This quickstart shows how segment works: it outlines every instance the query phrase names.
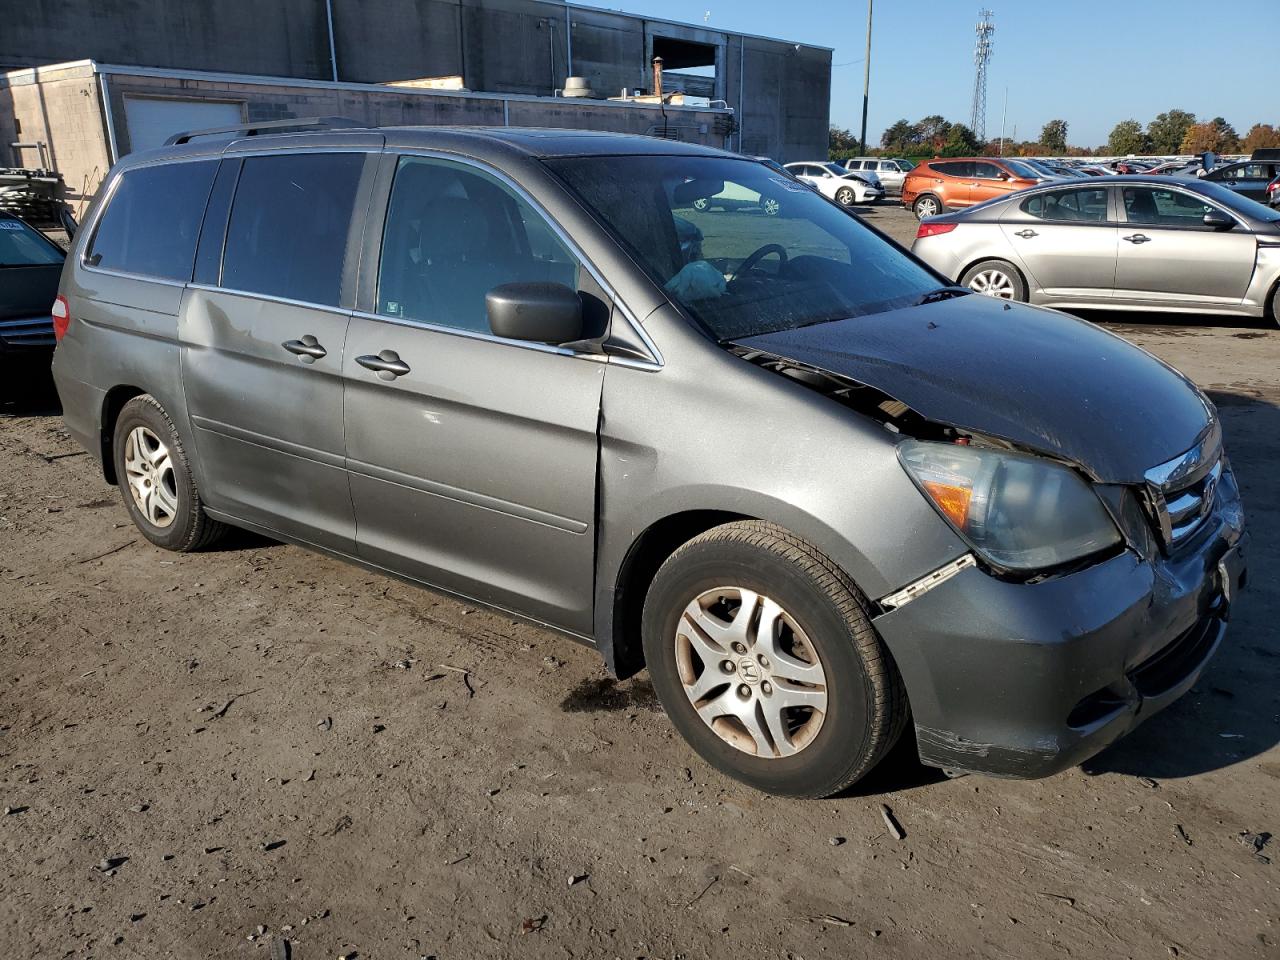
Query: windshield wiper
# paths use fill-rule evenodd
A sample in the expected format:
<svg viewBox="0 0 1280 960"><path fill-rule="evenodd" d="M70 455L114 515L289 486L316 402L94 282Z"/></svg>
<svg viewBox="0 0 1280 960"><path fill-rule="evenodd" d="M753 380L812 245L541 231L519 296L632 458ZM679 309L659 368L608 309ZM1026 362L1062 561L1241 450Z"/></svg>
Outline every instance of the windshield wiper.
<svg viewBox="0 0 1280 960"><path fill-rule="evenodd" d="M925 294L917 300L915 305L923 305L950 299L956 297L967 295L972 292L964 287L945 287L934 290Z"/></svg>

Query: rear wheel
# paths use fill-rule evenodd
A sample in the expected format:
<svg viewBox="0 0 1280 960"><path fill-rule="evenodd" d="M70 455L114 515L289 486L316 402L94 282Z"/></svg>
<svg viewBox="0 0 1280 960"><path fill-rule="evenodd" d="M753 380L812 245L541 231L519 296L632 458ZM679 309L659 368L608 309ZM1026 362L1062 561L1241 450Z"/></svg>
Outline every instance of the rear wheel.
<svg viewBox="0 0 1280 960"><path fill-rule="evenodd" d="M853 189L846 187L842 187L836 192L835 197L836 202L843 206L850 206L854 203L856 198Z"/></svg>
<svg viewBox="0 0 1280 960"><path fill-rule="evenodd" d="M1273 325L1280 326L1280 282L1276 286L1272 291L1270 302L1270 318Z"/></svg>
<svg viewBox="0 0 1280 960"><path fill-rule="evenodd" d="M925 194L917 198L913 205L913 211L918 219L923 219L943 213L943 206L936 196Z"/></svg>
<svg viewBox="0 0 1280 960"><path fill-rule="evenodd" d="M756 788L776 794L806 797L826 796L848 787L875 766L902 733L907 717L906 697L898 673L867 617L865 600L847 576L810 544L769 523L746 521L717 527L683 545L659 569L646 599L642 623L645 653L654 686L673 724L702 757L726 774Z"/></svg>
<svg viewBox="0 0 1280 960"><path fill-rule="evenodd" d="M138 529L152 543L169 550L185 552L204 548L213 543L226 529L223 524L206 516L182 444L175 427L160 403L149 394L132 398L123 406L115 425L112 445L115 472L125 505Z"/></svg>
<svg viewBox="0 0 1280 960"><path fill-rule="evenodd" d="M1026 287L1019 272L1009 263L998 260L989 260L978 263L965 272L961 280L961 284L976 292L1001 299L1023 302L1027 300Z"/></svg>

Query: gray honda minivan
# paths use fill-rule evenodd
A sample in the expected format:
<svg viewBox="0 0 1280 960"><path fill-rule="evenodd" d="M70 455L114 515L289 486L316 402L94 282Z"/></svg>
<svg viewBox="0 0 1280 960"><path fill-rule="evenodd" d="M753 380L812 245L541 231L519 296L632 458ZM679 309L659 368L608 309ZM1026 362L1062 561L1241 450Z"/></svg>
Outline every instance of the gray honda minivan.
<svg viewBox="0 0 1280 960"><path fill-rule="evenodd" d="M233 524L501 609L595 646L618 677L646 668L671 721L704 759L747 784L782 795L827 796L863 777L911 725L922 762L948 770L1037 778L1079 763L1187 691L1216 651L1245 572L1244 516L1214 407L1188 379L1139 349L1079 319L960 290L841 208L758 162L712 149L625 135L525 129L360 128L317 125L178 137L172 146L128 157L111 172L67 260L57 304L54 370L69 432L98 458L143 536L167 550L198 550ZM728 189L780 200L784 216L698 203Z"/></svg>

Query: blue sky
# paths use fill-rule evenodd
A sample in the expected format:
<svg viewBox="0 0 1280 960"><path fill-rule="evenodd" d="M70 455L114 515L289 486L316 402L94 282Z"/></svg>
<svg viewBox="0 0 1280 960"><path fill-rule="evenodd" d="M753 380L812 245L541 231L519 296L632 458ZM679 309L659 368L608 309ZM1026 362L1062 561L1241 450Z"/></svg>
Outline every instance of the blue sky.
<svg viewBox="0 0 1280 960"><path fill-rule="evenodd" d="M1280 125L1280 19L1280 0L1240 0L1224 5L1195 0L1021 0L1016 5L987 0L995 15L994 56L989 67L987 136L999 136L1005 87L1008 91L1007 135L1034 140L1048 119L1067 119L1072 145L1101 145L1116 122L1133 117L1143 123L1171 107L1192 111L1200 120L1222 115L1243 135L1255 121ZM953 121L968 122L972 97L974 28L980 0L875 0L868 141L877 144L884 129L901 117L913 122L935 112ZM831 122L857 132L860 125L866 9L864 0L811 0L806 4L772 0L614 0L590 5L699 24L710 11L709 26L834 47L833 70Z"/></svg>

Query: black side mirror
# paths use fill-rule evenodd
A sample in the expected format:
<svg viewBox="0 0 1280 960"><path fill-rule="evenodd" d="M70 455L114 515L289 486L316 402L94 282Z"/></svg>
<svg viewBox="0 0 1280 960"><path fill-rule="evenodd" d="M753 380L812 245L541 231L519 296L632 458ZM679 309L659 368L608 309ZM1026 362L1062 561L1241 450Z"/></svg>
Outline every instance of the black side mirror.
<svg viewBox="0 0 1280 960"><path fill-rule="evenodd" d="M583 304L577 292L562 284L549 282L512 282L495 287L486 294L486 306L489 325L494 335L510 339L560 345L583 338Z"/></svg>
<svg viewBox="0 0 1280 960"><path fill-rule="evenodd" d="M1230 229L1235 226L1235 221L1223 212L1216 210L1210 210L1204 214L1202 221L1205 226L1221 230Z"/></svg>
<svg viewBox="0 0 1280 960"><path fill-rule="evenodd" d="M66 233L69 240L73 239L78 228L78 224L75 218L67 207L60 205L58 208L58 218L63 229Z"/></svg>

